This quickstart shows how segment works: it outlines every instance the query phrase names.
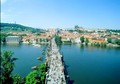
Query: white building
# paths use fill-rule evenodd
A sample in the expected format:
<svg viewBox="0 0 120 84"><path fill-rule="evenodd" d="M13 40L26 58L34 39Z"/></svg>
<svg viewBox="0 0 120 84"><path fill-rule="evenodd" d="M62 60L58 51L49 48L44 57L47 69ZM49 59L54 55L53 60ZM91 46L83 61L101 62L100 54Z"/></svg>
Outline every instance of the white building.
<svg viewBox="0 0 120 84"><path fill-rule="evenodd" d="M80 38L76 38L74 39L75 43L80 43L80 41L81 43Z"/></svg>
<svg viewBox="0 0 120 84"><path fill-rule="evenodd" d="M7 36L6 39L6 43L20 43L22 38L20 37L22 36Z"/></svg>

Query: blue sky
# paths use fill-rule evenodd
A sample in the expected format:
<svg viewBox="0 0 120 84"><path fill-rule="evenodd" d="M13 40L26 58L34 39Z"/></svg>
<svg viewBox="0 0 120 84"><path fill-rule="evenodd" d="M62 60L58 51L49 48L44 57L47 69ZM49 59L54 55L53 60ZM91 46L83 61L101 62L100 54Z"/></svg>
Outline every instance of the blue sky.
<svg viewBox="0 0 120 84"><path fill-rule="evenodd" d="M120 29L120 0L1 0L1 20L2 22L13 23L16 21L16 23L22 24L27 26L45 28L72 28L76 25L87 28L105 28L116 29Z"/></svg>

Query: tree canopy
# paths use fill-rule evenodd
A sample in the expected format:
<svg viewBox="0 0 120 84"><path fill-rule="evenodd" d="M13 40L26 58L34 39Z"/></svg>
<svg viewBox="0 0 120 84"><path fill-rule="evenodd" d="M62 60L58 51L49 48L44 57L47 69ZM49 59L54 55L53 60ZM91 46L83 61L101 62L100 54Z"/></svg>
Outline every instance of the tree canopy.
<svg viewBox="0 0 120 84"><path fill-rule="evenodd" d="M38 31L38 33L42 32L40 33L45 32L45 30L31 27L25 26L19 24L7 23L1 23L1 29L0 30L3 32L7 31L6 32L12 31L21 32L26 32L37 33Z"/></svg>
<svg viewBox="0 0 120 84"><path fill-rule="evenodd" d="M80 38L82 44L84 41L84 36L83 36L81 37Z"/></svg>
<svg viewBox="0 0 120 84"><path fill-rule="evenodd" d="M39 65L37 69L31 72L26 76L26 80L25 84L44 84L45 82L46 73L45 75L46 71L46 65L47 64L43 63Z"/></svg>
<svg viewBox="0 0 120 84"><path fill-rule="evenodd" d="M89 42L88 38L86 38L85 43L87 46Z"/></svg>
<svg viewBox="0 0 120 84"><path fill-rule="evenodd" d="M15 54L11 51L3 51L1 55L1 71L2 71L1 75L2 83L5 84L9 84L7 83L11 84L13 82L12 78L11 73L13 70L14 64L15 66L14 61L18 59L16 58L12 58L12 55Z"/></svg>
<svg viewBox="0 0 120 84"><path fill-rule="evenodd" d="M57 45L61 45L62 44L61 37L59 36L55 36L55 40L57 44Z"/></svg>
<svg viewBox="0 0 120 84"><path fill-rule="evenodd" d="M31 72L27 75L25 84L37 84L38 81L36 80L37 76L37 71L35 70Z"/></svg>

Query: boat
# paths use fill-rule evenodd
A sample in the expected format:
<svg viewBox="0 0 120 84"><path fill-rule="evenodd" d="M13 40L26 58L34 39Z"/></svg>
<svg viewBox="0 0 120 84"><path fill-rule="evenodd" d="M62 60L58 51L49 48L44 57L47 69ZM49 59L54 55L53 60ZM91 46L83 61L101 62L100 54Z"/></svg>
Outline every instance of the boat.
<svg viewBox="0 0 120 84"><path fill-rule="evenodd" d="M42 55L45 55L45 52L43 50Z"/></svg>
<svg viewBox="0 0 120 84"><path fill-rule="evenodd" d="M38 67L37 66L33 66L32 69L36 70Z"/></svg>
<svg viewBox="0 0 120 84"><path fill-rule="evenodd" d="M37 60L42 60L42 56L40 57L38 57Z"/></svg>
<svg viewBox="0 0 120 84"><path fill-rule="evenodd" d="M40 47L40 45L38 44L32 44L33 46Z"/></svg>

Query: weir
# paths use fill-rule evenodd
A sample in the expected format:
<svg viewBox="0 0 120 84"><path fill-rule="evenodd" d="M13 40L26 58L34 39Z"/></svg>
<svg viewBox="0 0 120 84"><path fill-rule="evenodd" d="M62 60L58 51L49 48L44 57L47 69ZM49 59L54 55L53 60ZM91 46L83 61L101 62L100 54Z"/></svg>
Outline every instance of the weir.
<svg viewBox="0 0 120 84"><path fill-rule="evenodd" d="M64 70L64 65L62 59L62 55L60 53L55 41L55 38L53 38L50 43L49 49L48 53L46 57L46 62L48 69L47 68L46 79L45 84L66 84L66 82Z"/></svg>

